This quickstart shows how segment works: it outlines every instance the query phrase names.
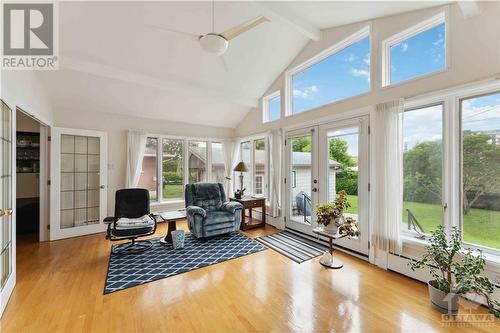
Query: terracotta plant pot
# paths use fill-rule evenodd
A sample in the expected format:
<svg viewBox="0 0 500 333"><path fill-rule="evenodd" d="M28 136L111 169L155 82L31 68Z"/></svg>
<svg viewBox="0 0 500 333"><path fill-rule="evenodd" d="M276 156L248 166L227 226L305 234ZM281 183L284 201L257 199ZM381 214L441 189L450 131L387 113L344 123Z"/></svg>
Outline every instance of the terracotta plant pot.
<svg viewBox="0 0 500 333"><path fill-rule="evenodd" d="M459 295L454 293L446 293L438 289L436 280L431 280L428 284L429 295L431 302L433 308L445 314L457 314L459 305L458 303Z"/></svg>

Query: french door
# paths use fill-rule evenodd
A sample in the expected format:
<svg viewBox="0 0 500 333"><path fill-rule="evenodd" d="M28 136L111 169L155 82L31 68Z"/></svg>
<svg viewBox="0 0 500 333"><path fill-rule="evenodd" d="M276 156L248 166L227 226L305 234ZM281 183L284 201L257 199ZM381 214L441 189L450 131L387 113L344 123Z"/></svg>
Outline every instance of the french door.
<svg viewBox="0 0 500 333"><path fill-rule="evenodd" d="M364 255L368 255L368 228L369 196L368 192L369 172L369 117L365 116L342 121L333 122L290 132L286 134L287 168L287 186L288 192L286 227L306 233L312 234L312 228L317 227L314 211L317 204L322 203L333 202L339 191L343 190L347 192L350 206L344 214L358 221L361 233L360 237L349 239L345 238L334 241L334 243Z"/></svg>
<svg viewBox="0 0 500 333"><path fill-rule="evenodd" d="M62 128L52 128L51 159L53 163L51 167L51 208L50 239L53 240L101 232L106 228L102 221L106 215L107 205L107 134L104 132Z"/></svg>
<svg viewBox="0 0 500 333"><path fill-rule="evenodd" d="M15 244L15 219L13 203L14 194L13 183L13 125L12 110L0 99L0 200L0 318L4 310L15 285L15 267L16 263Z"/></svg>

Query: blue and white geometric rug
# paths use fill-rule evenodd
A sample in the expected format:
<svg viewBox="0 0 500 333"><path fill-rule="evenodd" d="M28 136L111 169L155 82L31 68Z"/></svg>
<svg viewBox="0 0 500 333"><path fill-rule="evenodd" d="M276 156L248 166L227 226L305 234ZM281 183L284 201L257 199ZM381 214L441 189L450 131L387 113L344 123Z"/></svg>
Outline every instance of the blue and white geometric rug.
<svg viewBox="0 0 500 333"><path fill-rule="evenodd" d="M198 240L188 232L185 236L185 245L183 249L174 250L172 246L163 244L159 241L162 237L151 239L154 245L149 250L136 254L118 255L110 254L109 266L104 290L104 294L110 293L168 277L250 254L267 249L263 245L237 232L226 235L202 240Z"/></svg>

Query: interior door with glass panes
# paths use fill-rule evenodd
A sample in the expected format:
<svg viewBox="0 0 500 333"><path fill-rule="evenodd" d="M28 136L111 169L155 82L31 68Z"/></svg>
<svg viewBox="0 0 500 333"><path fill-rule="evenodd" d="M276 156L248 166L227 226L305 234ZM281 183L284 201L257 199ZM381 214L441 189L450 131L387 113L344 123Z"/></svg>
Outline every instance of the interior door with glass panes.
<svg viewBox="0 0 500 333"><path fill-rule="evenodd" d="M107 209L107 136L106 132L62 128L53 128L51 144L51 212L50 235L51 240L59 239L101 232L107 229L103 223Z"/></svg>
<svg viewBox="0 0 500 333"><path fill-rule="evenodd" d="M13 180L13 137L12 132L13 124L12 111L4 102L0 100L0 318L4 310L15 285L16 260L15 245L15 217L12 197L14 197Z"/></svg>
<svg viewBox="0 0 500 333"><path fill-rule="evenodd" d="M346 192L350 206L345 212L344 217L350 217L357 220L361 234L358 238L342 238L334 241L334 243L362 254L368 255L368 230L369 198L368 190L369 174L369 167L368 163L369 153L368 116L322 125L319 129L319 177L323 185L319 189L319 203L333 202L340 191Z"/></svg>
<svg viewBox="0 0 500 333"><path fill-rule="evenodd" d="M286 187L287 191L286 214L286 227L298 231L305 233L312 234L312 228L316 226L315 222L314 209L318 201L318 191L320 187L318 176L317 149L317 126L287 132L286 139Z"/></svg>

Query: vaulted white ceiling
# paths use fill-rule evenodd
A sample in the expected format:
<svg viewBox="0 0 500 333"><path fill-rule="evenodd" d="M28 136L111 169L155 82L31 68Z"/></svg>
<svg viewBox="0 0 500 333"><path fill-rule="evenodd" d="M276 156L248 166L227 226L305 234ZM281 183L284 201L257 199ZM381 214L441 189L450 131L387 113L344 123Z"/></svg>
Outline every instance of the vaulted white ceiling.
<svg viewBox="0 0 500 333"><path fill-rule="evenodd" d="M235 127L251 108L258 105L258 100L276 78L310 40L319 38L321 29L432 6L442 2L253 2L215 2L215 31L220 32L259 15L269 17L269 21L232 40L225 57L227 72L221 60L202 51L198 43L178 35L153 29L149 25L155 25L200 35L211 31L211 2L61 2L59 9L59 32L60 70L42 73L55 107L98 111L224 127Z"/></svg>

